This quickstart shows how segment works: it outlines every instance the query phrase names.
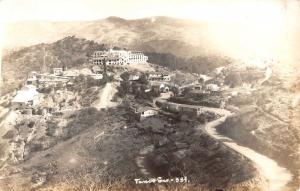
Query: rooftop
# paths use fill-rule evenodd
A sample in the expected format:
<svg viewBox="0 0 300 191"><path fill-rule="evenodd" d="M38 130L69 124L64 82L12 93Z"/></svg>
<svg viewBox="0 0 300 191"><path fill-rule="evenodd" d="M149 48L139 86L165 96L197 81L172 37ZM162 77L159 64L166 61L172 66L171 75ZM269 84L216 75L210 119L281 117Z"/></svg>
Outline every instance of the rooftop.
<svg viewBox="0 0 300 191"><path fill-rule="evenodd" d="M130 106L132 109L136 109L137 112L142 112L148 110L158 110L156 108L149 106L151 105L143 104L134 104Z"/></svg>
<svg viewBox="0 0 300 191"><path fill-rule="evenodd" d="M36 90L36 89L30 86L28 88L28 86L23 89L18 91L16 95L13 99L12 102L19 103L25 103L31 101L35 99L35 95L36 97L39 93Z"/></svg>

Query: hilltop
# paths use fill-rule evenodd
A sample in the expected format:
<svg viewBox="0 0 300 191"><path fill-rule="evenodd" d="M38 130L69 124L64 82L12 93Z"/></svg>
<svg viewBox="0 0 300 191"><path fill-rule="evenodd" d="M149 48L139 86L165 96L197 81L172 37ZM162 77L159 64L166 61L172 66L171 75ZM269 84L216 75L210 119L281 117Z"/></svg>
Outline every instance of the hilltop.
<svg viewBox="0 0 300 191"><path fill-rule="evenodd" d="M117 17L109 17L104 19L92 21L57 22L41 21L31 21L10 23L5 26L5 46L9 48L24 47L34 45L41 43L51 43L68 36L74 35L80 38L83 38L97 42L126 48L139 50L147 52L170 53L182 57L188 57L219 52L215 39L212 35L216 27L226 27L224 25L200 22L189 20L166 17L154 17L132 20L128 20Z"/></svg>

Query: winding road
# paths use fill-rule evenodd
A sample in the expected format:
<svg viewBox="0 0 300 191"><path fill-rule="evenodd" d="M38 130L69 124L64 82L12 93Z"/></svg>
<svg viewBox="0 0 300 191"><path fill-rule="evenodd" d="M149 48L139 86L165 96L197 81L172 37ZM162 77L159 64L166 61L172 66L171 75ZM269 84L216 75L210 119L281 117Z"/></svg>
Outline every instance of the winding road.
<svg viewBox="0 0 300 191"><path fill-rule="evenodd" d="M278 165L276 161L263 155L259 153L254 150L244 146L239 145L231 139L225 136L220 134L216 131L216 126L223 124L228 117L234 114L226 110L219 109L219 113L217 109L215 109L215 113L225 115L218 119L208 123L204 127L207 133L212 137L220 141L225 145L253 161L257 168L263 177L264 176L268 180L269 184L269 191L282 191L286 186L292 179L292 175L287 169L282 167Z"/></svg>
<svg viewBox="0 0 300 191"><path fill-rule="evenodd" d="M286 168L279 166L276 161L263 155L259 153L254 150L244 146L239 145L232 139L223 135L219 134L216 129L216 127L224 123L228 117L233 116L231 115L235 114L225 109L206 107L200 106L203 111L207 111L212 112L221 116L221 117L213 121L209 122L204 125L204 129L208 135L217 140L218 140L231 149L232 149L241 154L245 157L251 160L255 165L263 177L264 177L268 180L269 186L268 191L281 191L285 189L287 184L292 180L292 174ZM199 126L198 128L203 128L203 126ZM161 99L162 101L166 101L165 99ZM189 105L194 107L194 105ZM183 105L190 106L185 104ZM179 104L182 105L184 104Z"/></svg>

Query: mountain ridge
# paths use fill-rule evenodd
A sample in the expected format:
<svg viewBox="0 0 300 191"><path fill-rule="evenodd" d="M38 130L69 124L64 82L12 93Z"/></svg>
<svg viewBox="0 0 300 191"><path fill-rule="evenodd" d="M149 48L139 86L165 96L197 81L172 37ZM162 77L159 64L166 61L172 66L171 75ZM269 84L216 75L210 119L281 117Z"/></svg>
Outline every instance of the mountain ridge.
<svg viewBox="0 0 300 191"><path fill-rule="evenodd" d="M9 48L24 47L34 45L41 43L51 43L68 36L75 36L79 38L84 38L88 40L92 40L96 42L108 44L114 46L118 46L135 50L149 51L149 47L153 50L159 50L158 53L164 49L164 52L169 53L183 57L189 57L218 52L218 49L210 35L214 28L211 24L199 22L192 20L174 18L162 16L157 16L138 19L126 19L119 17L112 16L104 19L91 21L41 21L30 21L11 23L6 25L4 34L5 38L5 47ZM182 50L181 45L187 46L184 52ZM171 41L179 42L174 45Z"/></svg>

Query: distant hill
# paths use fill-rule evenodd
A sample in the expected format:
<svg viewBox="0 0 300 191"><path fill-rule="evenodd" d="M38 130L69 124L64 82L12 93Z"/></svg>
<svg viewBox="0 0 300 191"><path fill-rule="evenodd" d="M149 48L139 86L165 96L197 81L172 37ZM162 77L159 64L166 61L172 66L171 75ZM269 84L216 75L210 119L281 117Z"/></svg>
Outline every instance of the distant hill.
<svg viewBox="0 0 300 191"><path fill-rule="evenodd" d="M42 43L52 43L61 39L67 36L74 36L97 42L103 44L148 52L172 54L184 58L212 55L229 56L238 59L251 58L261 56L263 59L272 57L279 59L283 62L294 62L299 63L300 58L298 53L299 47L299 35L300 26L299 22L294 24L289 25L286 32L289 37L287 42L282 42L285 38L276 27L272 29L272 25L253 27L247 23L223 22L208 22L157 16L152 17L130 20L117 17L110 17L103 19L91 21L58 22L42 21L32 21L8 23L4 28L4 34L5 38L4 45L6 49L18 49L25 47Z"/></svg>
<svg viewBox="0 0 300 191"><path fill-rule="evenodd" d="M212 35L215 27L219 25L204 23L188 20L165 17L155 17L132 20L128 20L117 17L108 17L108 18L94 21L78 22L63 22L33 21L10 23L5 28L5 47L10 48L22 47L44 43L51 43L68 36L75 36L79 38L83 38L100 43L132 49L140 50L149 52L166 53L170 53L182 57L189 57L218 52L218 47Z"/></svg>
<svg viewBox="0 0 300 191"><path fill-rule="evenodd" d="M83 64L94 50L102 50L111 47L118 47L142 51L149 57L149 61L169 68L174 70L178 69L191 72L203 72L228 63L230 59L226 58L220 49L216 40L213 35L216 27L227 28L222 24L203 23L190 20L180 19L165 17L154 17L132 20L128 20L117 17L109 17L105 19L93 21L69 22L27 21L7 24L5 28L5 48L2 66L3 75L5 86L11 88L15 88L17 84L22 82L27 75L29 71L41 69L44 62L44 54L48 69L56 65L72 67L78 65Z"/></svg>

